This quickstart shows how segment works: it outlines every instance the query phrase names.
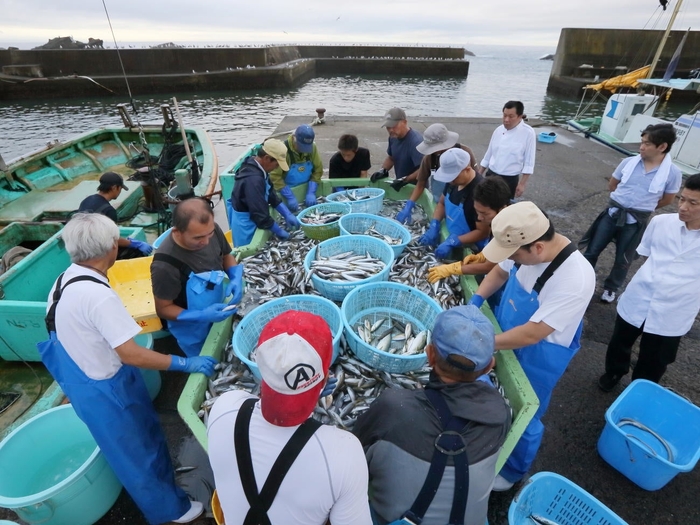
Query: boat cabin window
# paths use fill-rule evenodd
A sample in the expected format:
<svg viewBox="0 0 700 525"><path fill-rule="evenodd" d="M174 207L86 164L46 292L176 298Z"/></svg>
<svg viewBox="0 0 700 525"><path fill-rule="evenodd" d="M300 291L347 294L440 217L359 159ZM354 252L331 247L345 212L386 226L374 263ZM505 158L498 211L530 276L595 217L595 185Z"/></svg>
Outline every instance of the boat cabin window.
<svg viewBox="0 0 700 525"><path fill-rule="evenodd" d="M636 114L644 113L646 106L646 104L642 103L638 104L634 104L631 112L631 116L638 115Z"/></svg>

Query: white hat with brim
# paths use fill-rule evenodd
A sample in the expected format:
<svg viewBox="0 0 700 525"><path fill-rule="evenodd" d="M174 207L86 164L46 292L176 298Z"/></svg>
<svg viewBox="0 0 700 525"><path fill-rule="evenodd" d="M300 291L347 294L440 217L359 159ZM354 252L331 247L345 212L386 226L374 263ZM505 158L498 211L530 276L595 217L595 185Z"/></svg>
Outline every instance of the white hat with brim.
<svg viewBox="0 0 700 525"><path fill-rule="evenodd" d="M423 134L423 141L416 147L417 151L424 155L428 155L451 148L456 144L459 138L459 134L448 130L443 124L436 123L428 127Z"/></svg>

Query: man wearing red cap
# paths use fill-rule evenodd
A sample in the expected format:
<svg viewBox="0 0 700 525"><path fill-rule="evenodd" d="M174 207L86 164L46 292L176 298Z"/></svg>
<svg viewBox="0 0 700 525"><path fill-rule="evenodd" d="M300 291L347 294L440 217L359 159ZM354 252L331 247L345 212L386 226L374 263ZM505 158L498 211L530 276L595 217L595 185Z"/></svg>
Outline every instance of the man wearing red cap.
<svg viewBox="0 0 700 525"><path fill-rule="evenodd" d="M268 522L289 525L323 525L329 521L334 525L371 525L367 496L368 474L363 452L359 442L352 434L334 427L321 425L310 417L326 382L332 357L332 334L324 319L313 314L291 310L272 319L261 332L255 354L262 378L260 400L244 391L234 391L223 394L213 407L209 419L208 433L210 462L213 470L221 509L227 525Z"/></svg>

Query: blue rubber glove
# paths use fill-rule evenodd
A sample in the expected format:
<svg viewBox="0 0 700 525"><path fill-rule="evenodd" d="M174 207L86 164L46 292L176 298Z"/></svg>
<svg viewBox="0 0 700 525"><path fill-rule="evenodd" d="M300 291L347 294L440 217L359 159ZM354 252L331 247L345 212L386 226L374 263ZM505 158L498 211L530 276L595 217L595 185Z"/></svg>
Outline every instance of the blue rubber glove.
<svg viewBox="0 0 700 525"><path fill-rule="evenodd" d="M413 221L412 215L412 211L415 206L415 202L411 201L412 200L407 200L403 208L396 216L396 220L401 223L411 225Z"/></svg>
<svg viewBox="0 0 700 525"><path fill-rule="evenodd" d="M210 323L219 322L224 320L236 313L237 309L223 303L216 303L202 310L183 310L176 319L179 321L200 321Z"/></svg>
<svg viewBox="0 0 700 525"><path fill-rule="evenodd" d="M273 225L271 228L271 232L281 239L285 240L289 238L289 233L282 228L277 223L273 223Z"/></svg>
<svg viewBox="0 0 700 525"><path fill-rule="evenodd" d="M226 272L229 278L229 282L225 291L224 297L228 297L229 295L233 295L232 299L229 301L228 305L239 304L242 298L243 292L243 278L244 268L243 264L238 264L227 269Z"/></svg>
<svg viewBox="0 0 700 525"><path fill-rule="evenodd" d="M338 380L336 376L329 376L325 385L320 394L319 398L322 398L333 393L337 384Z"/></svg>
<svg viewBox="0 0 700 525"><path fill-rule="evenodd" d="M287 229L292 229L297 228L301 226L300 222L294 214L282 203L275 208L283 217L286 221Z"/></svg>
<svg viewBox="0 0 700 525"><path fill-rule="evenodd" d="M473 305L479 308L482 306L485 300L483 297L477 294L473 294L467 304L468 305Z"/></svg>
<svg viewBox="0 0 700 525"><path fill-rule="evenodd" d="M213 357L207 356L198 356L186 358L172 355L171 358L171 363L167 370L174 371L179 371L189 373L201 373L208 377L213 375L215 366L218 362Z"/></svg>
<svg viewBox="0 0 700 525"><path fill-rule="evenodd" d="M129 248L133 248L138 250L144 255L149 255L153 252L153 247L147 243L142 241L137 240L130 238L126 238L129 242Z"/></svg>
<svg viewBox="0 0 700 525"><path fill-rule="evenodd" d="M453 248L461 247L462 245L461 241L459 240L459 236L455 234L451 234L444 242L439 245L435 252L436 257L440 259L447 258L450 254Z"/></svg>
<svg viewBox="0 0 700 525"><path fill-rule="evenodd" d="M425 246L429 246L436 245L438 241L440 232L440 221L436 219L432 219L430 223L429 227L425 234L421 236L419 240L419 244Z"/></svg>
<svg viewBox="0 0 700 525"><path fill-rule="evenodd" d="M280 194L285 198L288 207L291 211L295 212L298 210L299 206L298 202L291 189L289 186L285 186L280 190Z"/></svg>
<svg viewBox="0 0 700 525"><path fill-rule="evenodd" d="M305 205L308 207L317 204L316 192L318 187L317 183L313 181L309 181L308 184L307 193L305 199Z"/></svg>

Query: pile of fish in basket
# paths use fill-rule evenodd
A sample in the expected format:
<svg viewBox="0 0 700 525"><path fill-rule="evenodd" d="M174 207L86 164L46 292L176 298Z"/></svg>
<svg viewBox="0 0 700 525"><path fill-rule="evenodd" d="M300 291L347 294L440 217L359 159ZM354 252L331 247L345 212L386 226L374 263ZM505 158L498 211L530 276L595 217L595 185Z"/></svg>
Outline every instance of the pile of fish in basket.
<svg viewBox="0 0 700 525"><path fill-rule="evenodd" d="M389 235L378 225L383 216L393 218L403 206L403 201L384 200L379 215L362 214L366 217L351 233L359 234L331 238L322 242L308 237L303 231L293 232L288 240L271 239L258 253L242 260L247 288L234 323L235 332L240 316L253 315L256 308L271 300L298 294L322 295L347 309L346 297L352 299L371 285L361 286L384 272L387 287L399 282L401 288L411 289L437 303L439 309L448 309L462 303L462 293L459 279L454 276L429 285L426 276L429 268L439 263L430 249L418 245L417 240L425 231L428 219L421 207L415 206L413 225L404 227L410 231L410 243L398 235ZM331 369L338 382L333 394L320 400L313 415L325 424L332 424L351 430L356 419L387 388L415 389L424 387L428 383L429 371L424 358L424 348L430 341L430 326L420 326L421 322L378 304L377 308L349 313L344 310L345 331L340 340L340 352ZM250 370L235 354L230 342L213 378L209 380L204 400L198 414L206 425L209 410L218 396L229 390L239 389L258 394L259 386ZM396 360L413 360L411 367L373 366L372 361L361 357L368 349ZM344 239L361 238L365 247L377 242L363 254L354 249L343 249ZM330 295L318 285L319 280L327 286L331 285L343 290L342 296ZM310 214L311 220L324 224L323 211ZM494 372L488 375L495 387L505 396ZM402 249L398 255L394 250L398 245ZM405 301L403 295L394 301Z"/></svg>

